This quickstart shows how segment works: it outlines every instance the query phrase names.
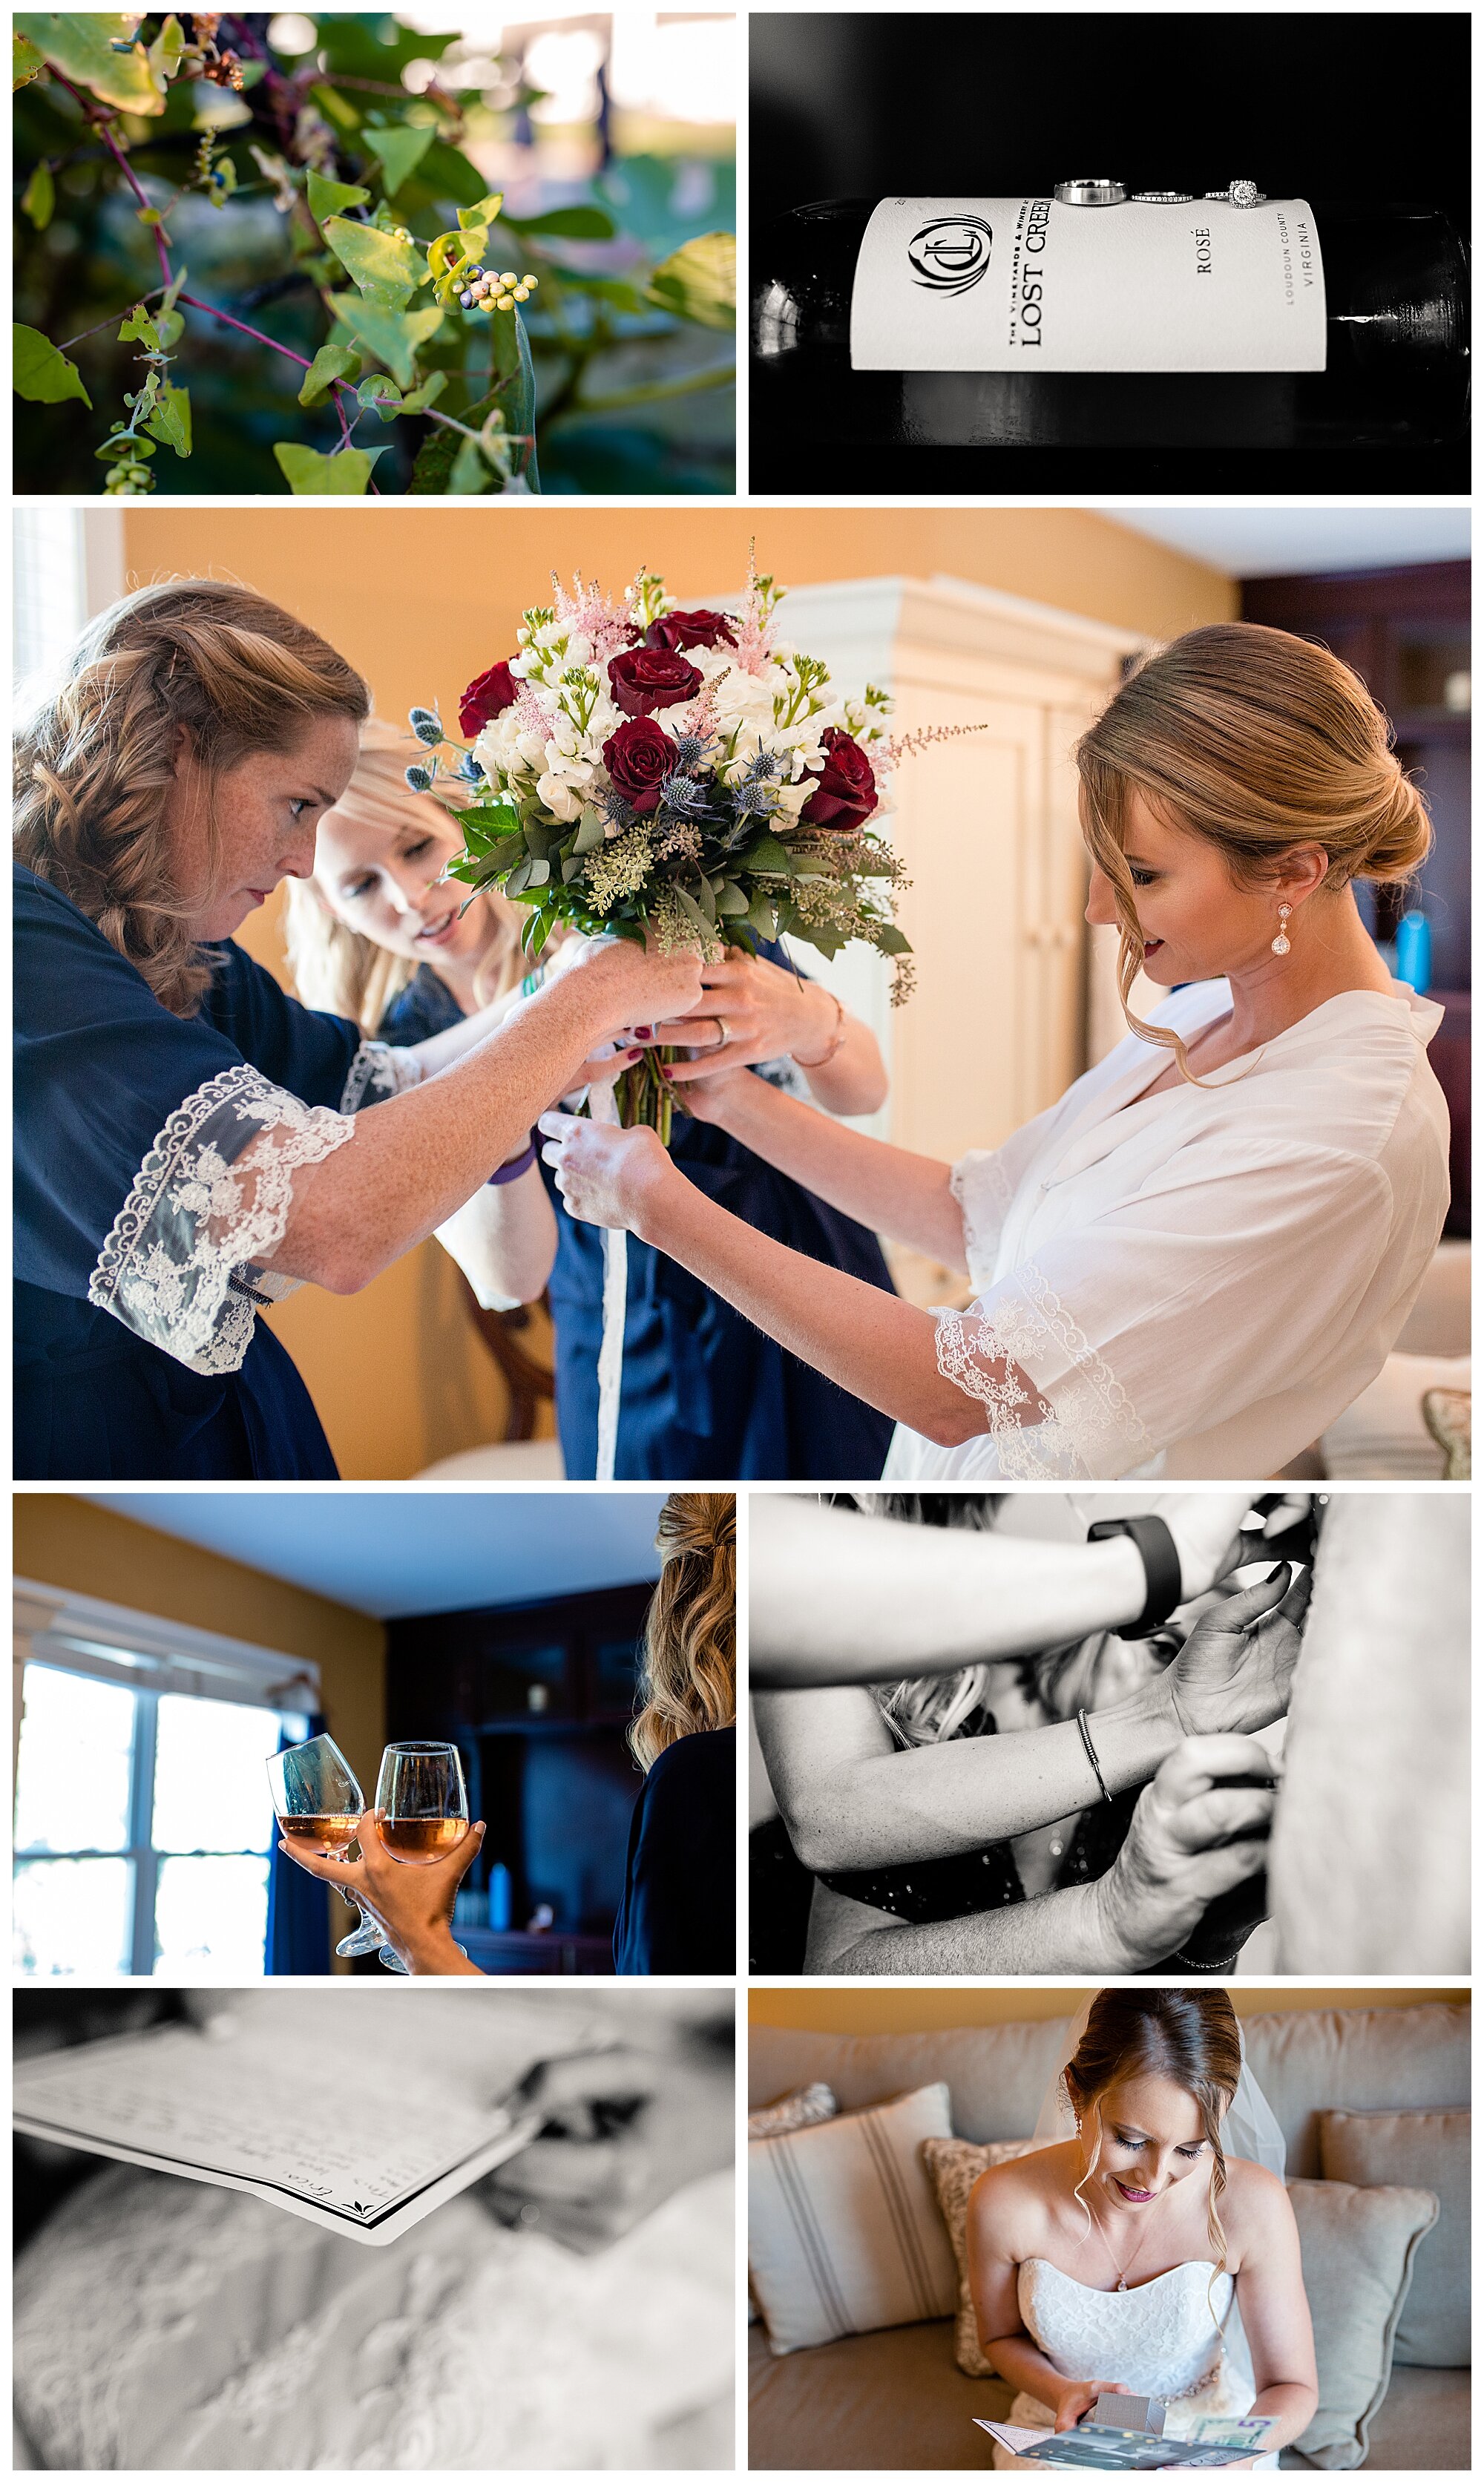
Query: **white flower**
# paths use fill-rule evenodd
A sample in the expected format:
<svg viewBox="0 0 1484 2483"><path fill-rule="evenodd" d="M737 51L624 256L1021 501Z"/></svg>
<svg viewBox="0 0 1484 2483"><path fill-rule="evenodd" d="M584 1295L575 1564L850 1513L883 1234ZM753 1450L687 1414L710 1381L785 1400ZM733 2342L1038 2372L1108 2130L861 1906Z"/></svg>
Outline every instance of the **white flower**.
<svg viewBox="0 0 1484 2483"><path fill-rule="evenodd" d="M579 789L565 779L547 773L539 778L536 790L538 797L554 818L565 824L576 819L582 807Z"/></svg>

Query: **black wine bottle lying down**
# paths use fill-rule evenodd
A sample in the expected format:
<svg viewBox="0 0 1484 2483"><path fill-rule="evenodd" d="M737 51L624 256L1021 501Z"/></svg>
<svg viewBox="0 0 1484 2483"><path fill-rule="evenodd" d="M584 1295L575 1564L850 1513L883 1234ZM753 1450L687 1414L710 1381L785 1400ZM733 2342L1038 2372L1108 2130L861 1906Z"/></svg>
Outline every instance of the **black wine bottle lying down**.
<svg viewBox="0 0 1484 2483"><path fill-rule="evenodd" d="M1116 180L1060 182L1043 197L841 200L799 207L768 226L754 245L754 436L880 446L1419 447L1458 441L1468 426L1467 259L1448 217L1431 206L1266 199L1247 180L1201 198L1170 192L1130 194Z"/></svg>

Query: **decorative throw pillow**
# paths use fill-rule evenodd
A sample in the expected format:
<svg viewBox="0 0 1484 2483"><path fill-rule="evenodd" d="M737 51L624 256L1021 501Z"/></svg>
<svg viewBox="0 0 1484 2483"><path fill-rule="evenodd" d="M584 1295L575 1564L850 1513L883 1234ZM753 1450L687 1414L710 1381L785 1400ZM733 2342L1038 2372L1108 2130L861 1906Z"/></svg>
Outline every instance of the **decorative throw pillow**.
<svg viewBox="0 0 1484 2483"><path fill-rule="evenodd" d="M953 2138L925 2140L922 2151L958 2266L959 2292L955 2348L959 2368L971 2377L998 2376L981 2352L968 2278L967 2236L967 2213L969 2192L983 2171L1042 2149L1052 2142L1035 2139L979 2144Z"/></svg>
<svg viewBox="0 0 1484 2483"><path fill-rule="evenodd" d="M1423 1398L1431 1391L1468 1392L1471 1388L1471 1357L1391 1353L1375 1379L1328 1428L1319 1444L1327 1478L1334 1480L1444 1480L1446 1455L1424 1420Z"/></svg>
<svg viewBox="0 0 1484 2483"><path fill-rule="evenodd" d="M747 2126L749 2140L778 2136L835 2118L838 2109L836 2098L827 2085L817 2081L749 2114ZM755 2323L759 2315L750 2282L748 2315L749 2325Z"/></svg>
<svg viewBox="0 0 1484 2483"><path fill-rule="evenodd" d="M1391 2186L1363 2187L1326 2178L1287 2182L1300 2235L1304 2282L1313 2325L1319 2402L1310 2425L1294 2445L1312 2465L1324 2470L1348 2470L1361 2467L1366 2455L1369 2421L1383 2401L1390 2380L1394 2337L1418 2242L1438 2219L1439 2201L1431 2190Z"/></svg>
<svg viewBox="0 0 1484 2483"><path fill-rule="evenodd" d="M1328 2111L1319 2114L1320 2167L1326 2178L1363 2185L1399 2184L1435 2190L1441 2205L1437 2227L1419 2243L1411 2285L1395 2331L1394 2359L1398 2363L1459 2368L1471 2363L1470 2282L1471 2278L1471 2113L1462 2108L1366 2112Z"/></svg>
<svg viewBox="0 0 1484 2483"><path fill-rule="evenodd" d="M920 2155L923 2140L950 2136L948 2086L939 2082L871 2108L779 2137L756 2140L749 2146L749 2248L753 2285L776 2355L851 2335L944 2316L956 2308L957 2284L953 2257Z"/></svg>
<svg viewBox="0 0 1484 2483"><path fill-rule="evenodd" d="M1445 1454L1444 1479L1451 1482L1471 1481L1471 1392L1449 1388L1433 1388L1423 1393L1422 1411L1426 1427Z"/></svg>
<svg viewBox="0 0 1484 2483"><path fill-rule="evenodd" d="M749 2140L781 2136L835 2118L838 2111L837 2101L831 2089L820 2081L793 2092L748 2114Z"/></svg>

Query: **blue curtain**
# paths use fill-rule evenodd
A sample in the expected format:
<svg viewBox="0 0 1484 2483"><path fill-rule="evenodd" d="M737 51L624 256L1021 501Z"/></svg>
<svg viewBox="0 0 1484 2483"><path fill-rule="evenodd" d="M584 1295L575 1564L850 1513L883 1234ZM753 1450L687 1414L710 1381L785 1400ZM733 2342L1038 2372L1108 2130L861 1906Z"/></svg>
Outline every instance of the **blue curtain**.
<svg viewBox="0 0 1484 2483"><path fill-rule="evenodd" d="M270 1855L267 1924L265 1938L265 1974L328 1975L331 1971L328 1888L277 1850L277 1834ZM326 1717L314 1714L309 1720L308 1739L326 1730ZM285 1735L280 1737L279 1752L296 1746Z"/></svg>

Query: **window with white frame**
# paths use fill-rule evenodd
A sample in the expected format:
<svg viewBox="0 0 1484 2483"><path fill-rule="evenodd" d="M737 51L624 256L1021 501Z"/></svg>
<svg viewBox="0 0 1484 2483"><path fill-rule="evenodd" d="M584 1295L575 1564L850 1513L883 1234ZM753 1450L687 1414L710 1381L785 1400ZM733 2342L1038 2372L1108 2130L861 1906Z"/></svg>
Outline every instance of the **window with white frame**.
<svg viewBox="0 0 1484 2483"><path fill-rule="evenodd" d="M90 1979L119 1974L228 1982L256 1978L264 1972L269 1871L276 1835L265 1763L284 1739L304 1739L315 1688L304 1675L281 1687L294 1703L278 1704L271 1685L210 1656L224 1642L172 1629L166 1651L142 1628L109 1628L96 1608L79 1624L74 1604L63 1625L21 1636L14 1823L14 1966L23 1977ZM260 1655L259 1671L285 1670L283 1660Z"/></svg>

